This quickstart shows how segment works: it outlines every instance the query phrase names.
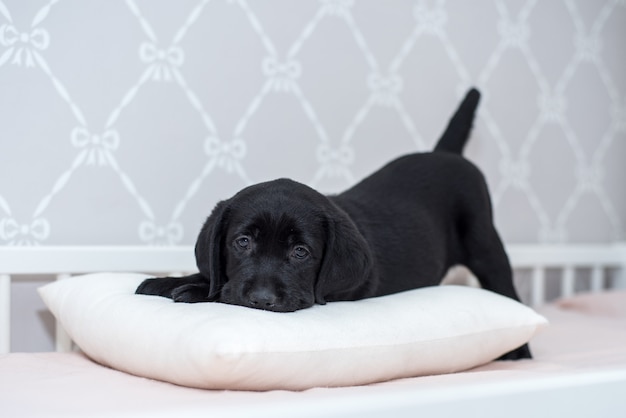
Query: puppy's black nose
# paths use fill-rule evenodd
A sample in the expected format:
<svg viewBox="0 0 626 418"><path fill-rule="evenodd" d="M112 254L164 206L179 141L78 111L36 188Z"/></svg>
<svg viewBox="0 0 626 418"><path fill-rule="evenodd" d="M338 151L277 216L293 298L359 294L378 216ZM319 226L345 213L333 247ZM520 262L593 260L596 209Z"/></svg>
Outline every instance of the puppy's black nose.
<svg viewBox="0 0 626 418"><path fill-rule="evenodd" d="M272 309L275 307L277 300L277 296L272 290L265 287L259 287L252 290L249 294L249 300L250 306L255 308L262 309Z"/></svg>

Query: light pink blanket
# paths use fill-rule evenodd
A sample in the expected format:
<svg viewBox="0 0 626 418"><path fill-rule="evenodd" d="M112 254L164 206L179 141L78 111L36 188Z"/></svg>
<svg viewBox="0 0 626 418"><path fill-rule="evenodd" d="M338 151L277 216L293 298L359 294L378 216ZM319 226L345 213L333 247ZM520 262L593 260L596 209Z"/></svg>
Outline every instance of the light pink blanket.
<svg viewBox="0 0 626 418"><path fill-rule="evenodd" d="M133 376L97 365L79 353L16 353L0 356L0 415L4 417L83 416L166 416L169 411L176 416L191 416L184 411L204 411L200 416L222 417L231 414L245 416L244 410L253 415L268 407L291 408L301 402L309 405L354 397L366 401L370 397L409 391L420 392L439 388L464 390L478 385L503 384L541 377L580 375L587 372L626 369L626 292L613 292L603 294L578 296L551 304L538 311L550 320L550 326L530 343L535 359L511 362L494 362L462 373L406 379L359 387L326 389L319 388L301 392L274 391L261 393L249 392L210 391L180 387L174 385Z"/></svg>

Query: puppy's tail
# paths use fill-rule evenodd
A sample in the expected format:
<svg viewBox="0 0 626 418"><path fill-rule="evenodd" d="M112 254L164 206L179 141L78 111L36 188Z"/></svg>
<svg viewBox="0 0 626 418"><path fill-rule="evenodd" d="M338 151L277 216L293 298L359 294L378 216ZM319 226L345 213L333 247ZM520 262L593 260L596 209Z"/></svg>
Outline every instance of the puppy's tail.
<svg viewBox="0 0 626 418"><path fill-rule="evenodd" d="M472 127L475 114L480 98L480 92L475 88L471 88L468 92L455 113L449 122L448 126L436 145L434 151L440 151L461 154L469 136Z"/></svg>

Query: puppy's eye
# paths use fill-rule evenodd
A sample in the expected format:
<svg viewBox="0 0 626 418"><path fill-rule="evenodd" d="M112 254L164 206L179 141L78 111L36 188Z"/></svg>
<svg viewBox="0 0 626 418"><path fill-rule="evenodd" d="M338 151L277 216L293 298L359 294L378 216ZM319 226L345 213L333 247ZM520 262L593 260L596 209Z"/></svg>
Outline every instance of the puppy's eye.
<svg viewBox="0 0 626 418"><path fill-rule="evenodd" d="M297 259L304 259L309 256L309 252L305 247L301 246L298 246L294 248L292 252L292 256Z"/></svg>
<svg viewBox="0 0 626 418"><path fill-rule="evenodd" d="M247 250L250 246L250 241L249 237L245 236L243 236L236 239L235 242L238 247L245 250L246 248Z"/></svg>

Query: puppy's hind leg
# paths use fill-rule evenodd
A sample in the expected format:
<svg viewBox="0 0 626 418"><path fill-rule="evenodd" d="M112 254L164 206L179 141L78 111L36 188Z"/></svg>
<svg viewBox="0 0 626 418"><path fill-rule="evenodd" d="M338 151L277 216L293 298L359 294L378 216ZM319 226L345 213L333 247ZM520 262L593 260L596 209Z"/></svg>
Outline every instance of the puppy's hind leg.
<svg viewBox="0 0 626 418"><path fill-rule="evenodd" d="M471 231L466 238L464 245L466 254L465 264L477 278L483 288L511 298L517 301L521 301L514 287L512 270L506 252L498 234L490 222ZM514 360L532 357L528 345L526 344L514 350L501 356L499 360Z"/></svg>

